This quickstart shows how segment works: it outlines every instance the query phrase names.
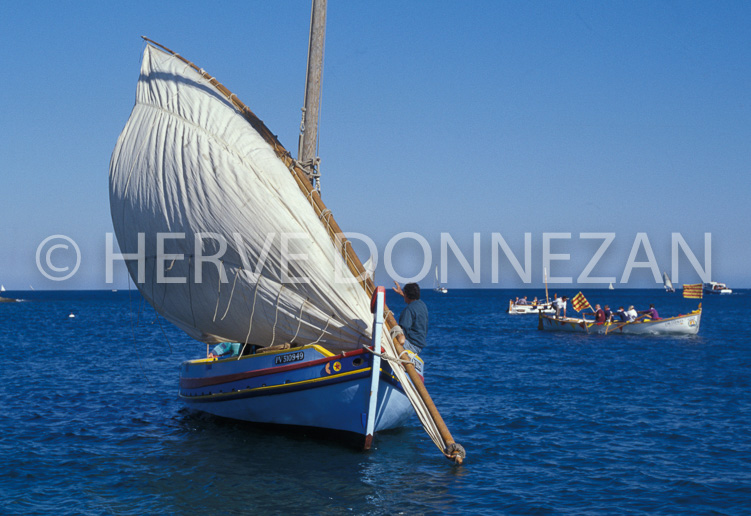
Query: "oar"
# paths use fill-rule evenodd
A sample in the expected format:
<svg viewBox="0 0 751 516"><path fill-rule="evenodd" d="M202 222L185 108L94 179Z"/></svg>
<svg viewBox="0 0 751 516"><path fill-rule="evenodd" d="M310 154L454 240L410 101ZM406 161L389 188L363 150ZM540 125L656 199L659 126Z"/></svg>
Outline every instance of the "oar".
<svg viewBox="0 0 751 516"><path fill-rule="evenodd" d="M627 321L623 323L622 323L615 328L615 330L617 330L625 326L626 325L633 323L636 323L640 319L646 316L647 315L643 315L636 318L632 321ZM607 330L606 328L606 332L607 334Z"/></svg>
<svg viewBox="0 0 751 516"><path fill-rule="evenodd" d="M617 326L614 330L614 331L619 329L626 325L636 321L636 319L633 321L627 321L618 325ZM606 328L606 335L607 333L609 328L610 327Z"/></svg>

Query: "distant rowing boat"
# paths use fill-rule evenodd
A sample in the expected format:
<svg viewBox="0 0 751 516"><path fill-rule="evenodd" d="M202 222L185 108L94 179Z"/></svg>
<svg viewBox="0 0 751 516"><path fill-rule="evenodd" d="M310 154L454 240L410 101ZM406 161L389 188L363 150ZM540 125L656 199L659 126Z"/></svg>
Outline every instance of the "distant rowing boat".
<svg viewBox="0 0 751 516"><path fill-rule="evenodd" d="M659 320L644 319L631 322L622 322L598 323L580 318L558 318L540 313L538 329L545 331L559 331L602 335L623 334L646 335L650 334L659 335L690 335L697 334L700 326L701 312L701 304L698 309L687 314Z"/></svg>
<svg viewBox="0 0 751 516"><path fill-rule="evenodd" d="M512 299L509 302L509 306L507 313L514 315L523 315L536 314L539 312L546 313L554 313L555 311L551 303L525 304L515 304Z"/></svg>

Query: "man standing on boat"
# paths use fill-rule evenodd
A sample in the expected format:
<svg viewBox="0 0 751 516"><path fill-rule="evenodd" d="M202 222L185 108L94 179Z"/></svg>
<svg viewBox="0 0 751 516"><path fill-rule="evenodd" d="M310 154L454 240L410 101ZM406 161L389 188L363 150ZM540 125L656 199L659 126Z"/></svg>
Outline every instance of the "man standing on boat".
<svg viewBox="0 0 751 516"><path fill-rule="evenodd" d="M403 297L404 301L407 305L399 317L399 325L402 329L405 337L404 348L417 354L419 354L425 345L428 327L428 310L426 305L420 298L420 287L415 283L409 283L405 285L403 291L398 282L395 283L394 291Z"/></svg>
<svg viewBox="0 0 751 516"><path fill-rule="evenodd" d="M555 317L559 319L560 312L563 311L563 318L566 319L567 300L567 296L558 297L556 292L555 297L553 303L553 307L555 310Z"/></svg>

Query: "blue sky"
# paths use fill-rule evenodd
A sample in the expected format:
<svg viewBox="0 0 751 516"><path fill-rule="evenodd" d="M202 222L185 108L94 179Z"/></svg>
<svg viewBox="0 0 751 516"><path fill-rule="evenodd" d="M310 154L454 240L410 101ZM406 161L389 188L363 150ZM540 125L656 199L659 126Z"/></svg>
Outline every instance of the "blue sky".
<svg viewBox="0 0 751 516"><path fill-rule="evenodd" d="M615 233L615 239L591 275L621 279L638 233L646 233L661 270L671 271L671 233L680 233L703 266L705 233L711 234L711 276L735 287L750 287L751 194L751 4L744 2L333 2L329 4L320 138L324 199L344 229L369 234L383 252L386 243L399 232L419 232L431 243L434 265L440 265L440 233L449 233L472 264L473 234L480 233L481 286L515 287L523 284L507 261L499 260L500 284L491 284L491 234L500 233L523 264L525 232L531 234L532 287L541 282L544 233L571 233L571 238L554 240L551 251L571 255L568 261L555 261L549 274L577 278L601 243L580 238L581 233ZM10 289L111 288L104 283L105 233L112 231L108 195L108 168L111 152L133 106L144 34L175 50L216 76L265 121L289 150L296 150L304 83L310 2L250 2L49 2L5 3L0 21L0 53L3 65L0 137L0 282ZM48 281L36 268L35 253L42 240L54 234L67 235L80 245L83 264L75 276L64 282ZM395 266L404 277L417 272L423 262L416 243L405 240L395 248ZM452 253L447 258L449 287L473 286ZM655 286L650 270L637 267L623 287ZM680 283L701 280L682 253L679 259ZM114 288L126 284L122 268ZM377 280L389 283L382 266Z"/></svg>

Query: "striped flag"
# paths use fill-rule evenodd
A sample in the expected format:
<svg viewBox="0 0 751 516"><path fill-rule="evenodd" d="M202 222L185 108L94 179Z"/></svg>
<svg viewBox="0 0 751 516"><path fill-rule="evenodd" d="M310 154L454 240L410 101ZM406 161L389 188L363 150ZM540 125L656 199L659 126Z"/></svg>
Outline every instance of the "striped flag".
<svg viewBox="0 0 751 516"><path fill-rule="evenodd" d="M589 303L584 296L582 292L579 292L572 300L572 305L575 310L579 312L585 309L591 308Z"/></svg>
<svg viewBox="0 0 751 516"><path fill-rule="evenodd" d="M700 299L703 297L702 284L701 283L697 284L683 284L683 297L693 299Z"/></svg>

